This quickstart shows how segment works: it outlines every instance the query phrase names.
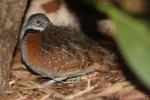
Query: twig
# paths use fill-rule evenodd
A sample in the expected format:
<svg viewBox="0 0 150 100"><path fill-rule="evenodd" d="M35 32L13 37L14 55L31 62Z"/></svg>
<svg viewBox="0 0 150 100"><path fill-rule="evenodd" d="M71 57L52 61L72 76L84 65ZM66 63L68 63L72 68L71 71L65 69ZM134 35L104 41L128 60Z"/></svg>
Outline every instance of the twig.
<svg viewBox="0 0 150 100"><path fill-rule="evenodd" d="M77 97L81 96L91 91L100 85L97 83L93 86L89 86L89 82L88 85L86 89L77 93L75 93L75 94L64 97L65 100L68 100L73 99Z"/></svg>
<svg viewBox="0 0 150 100"><path fill-rule="evenodd" d="M130 87L131 90L131 86L129 82L119 82L121 83L117 83L113 85L110 87L109 87L105 90L96 95L97 96L107 96L114 93L124 90L126 88ZM134 88L133 86L132 89Z"/></svg>
<svg viewBox="0 0 150 100"><path fill-rule="evenodd" d="M40 100L45 100L49 98L50 94L46 94L46 95L39 99Z"/></svg>

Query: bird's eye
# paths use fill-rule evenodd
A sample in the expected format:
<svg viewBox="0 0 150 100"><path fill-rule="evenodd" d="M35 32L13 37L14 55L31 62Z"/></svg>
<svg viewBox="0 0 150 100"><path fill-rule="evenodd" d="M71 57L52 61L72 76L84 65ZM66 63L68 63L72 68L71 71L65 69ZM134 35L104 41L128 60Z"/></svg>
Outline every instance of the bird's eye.
<svg viewBox="0 0 150 100"><path fill-rule="evenodd" d="M40 22L38 19L37 23L39 24Z"/></svg>

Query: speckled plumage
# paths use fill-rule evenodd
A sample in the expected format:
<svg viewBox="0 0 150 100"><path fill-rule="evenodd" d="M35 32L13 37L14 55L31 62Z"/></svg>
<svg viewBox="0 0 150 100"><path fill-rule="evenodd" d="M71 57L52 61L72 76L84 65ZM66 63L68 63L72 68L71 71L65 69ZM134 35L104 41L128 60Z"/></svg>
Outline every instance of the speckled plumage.
<svg viewBox="0 0 150 100"><path fill-rule="evenodd" d="M114 63L115 63L111 56L111 55L107 50L102 47L99 46L95 41L88 37L86 35L71 28L62 26L56 26L51 23L46 25L47 26L43 26L42 25L43 29L37 30L39 28L32 28L33 23L32 22L39 20L44 23L47 20L45 15L41 14L36 14L31 16L27 22L26 26L24 27L23 34L21 37L21 48L23 60L30 69L39 74L45 77L55 78L64 77L72 77L86 74L97 70L97 67L100 67L100 69L108 69L109 67L113 67ZM30 31L28 30L34 30L35 32ZM36 17L40 15L42 17ZM40 23L39 21L37 24ZM32 23L32 25L29 24Z"/></svg>

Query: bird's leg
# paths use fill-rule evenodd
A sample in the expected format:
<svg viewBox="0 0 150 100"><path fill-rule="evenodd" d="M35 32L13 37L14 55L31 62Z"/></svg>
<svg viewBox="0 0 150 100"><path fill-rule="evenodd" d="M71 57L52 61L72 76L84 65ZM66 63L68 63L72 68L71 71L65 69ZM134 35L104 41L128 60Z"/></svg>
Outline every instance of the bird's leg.
<svg viewBox="0 0 150 100"><path fill-rule="evenodd" d="M63 77L55 78L49 81L42 84L43 87L53 84L57 82L61 82L69 77L64 77L66 76Z"/></svg>
<svg viewBox="0 0 150 100"><path fill-rule="evenodd" d="M76 88L81 88L82 84L81 86L81 76L77 76L76 79L75 83L76 81Z"/></svg>
<svg viewBox="0 0 150 100"><path fill-rule="evenodd" d="M76 83L80 83L81 81L81 76L77 76L76 79Z"/></svg>
<svg viewBox="0 0 150 100"><path fill-rule="evenodd" d="M80 85L81 80L81 76L77 76L72 80L70 80L66 82L64 82L68 84L73 83L77 83L78 84L79 83ZM73 77L72 76L72 78L73 78Z"/></svg>

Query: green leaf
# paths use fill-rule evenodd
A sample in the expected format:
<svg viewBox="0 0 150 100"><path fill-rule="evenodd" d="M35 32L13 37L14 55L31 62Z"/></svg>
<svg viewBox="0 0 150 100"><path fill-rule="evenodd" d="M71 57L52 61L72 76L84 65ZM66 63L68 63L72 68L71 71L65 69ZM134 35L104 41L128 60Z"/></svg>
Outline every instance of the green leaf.
<svg viewBox="0 0 150 100"><path fill-rule="evenodd" d="M149 24L144 23L144 21L142 21L133 17L134 16L129 15L113 6L108 5L106 6L100 4L98 9L100 9L104 12L107 13L115 24L117 29L117 33L116 37L118 45L125 59L129 65L129 66L138 78L150 89L150 29L148 25Z"/></svg>

